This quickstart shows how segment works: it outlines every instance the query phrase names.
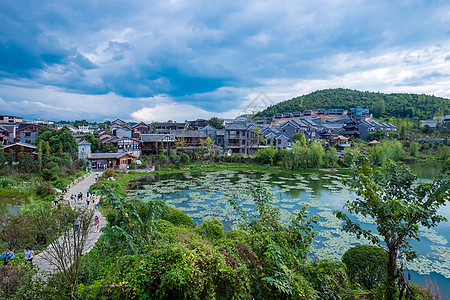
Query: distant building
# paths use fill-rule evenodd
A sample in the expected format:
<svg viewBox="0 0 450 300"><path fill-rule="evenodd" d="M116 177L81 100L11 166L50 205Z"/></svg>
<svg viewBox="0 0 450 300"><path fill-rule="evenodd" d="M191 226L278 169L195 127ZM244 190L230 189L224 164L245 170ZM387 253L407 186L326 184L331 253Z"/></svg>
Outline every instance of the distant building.
<svg viewBox="0 0 450 300"><path fill-rule="evenodd" d="M88 156L89 165L91 169L103 169L110 168L122 170L124 171L127 170L129 165L135 161L137 157L134 156L128 153L93 153Z"/></svg>
<svg viewBox="0 0 450 300"><path fill-rule="evenodd" d="M16 141L19 142L31 143L35 142L39 134L39 131L40 125L36 124L20 123L16 130Z"/></svg>
<svg viewBox="0 0 450 300"><path fill-rule="evenodd" d="M131 138L120 138L117 142L117 147L118 151L116 152L127 152L132 154L133 156L138 157L140 156L140 144L139 140Z"/></svg>
<svg viewBox="0 0 450 300"><path fill-rule="evenodd" d="M16 144L7 145L3 147L5 153L14 153L14 162L18 162L19 160L19 154L22 153L28 153L31 155L36 156L38 155L37 151L37 147L33 145L25 143L14 143Z"/></svg>
<svg viewBox="0 0 450 300"><path fill-rule="evenodd" d="M349 108L347 111L347 113L348 117L353 119L357 122L365 121L363 120L371 114L368 113L370 113L368 108L362 108L358 106L355 108Z"/></svg>
<svg viewBox="0 0 450 300"><path fill-rule="evenodd" d="M80 159L87 160L87 158L91 153L91 143L85 140L82 140L82 141L78 143L78 158Z"/></svg>
<svg viewBox="0 0 450 300"><path fill-rule="evenodd" d="M431 128L436 129L437 125L436 121L432 120L420 120L420 127L422 127L422 128L426 126L429 126Z"/></svg>
<svg viewBox="0 0 450 300"><path fill-rule="evenodd" d="M344 113L344 109L340 108L336 109L328 109L328 115L343 115Z"/></svg>
<svg viewBox="0 0 450 300"><path fill-rule="evenodd" d="M0 115L0 124L8 124L21 123L23 119L23 117L12 116L6 115Z"/></svg>
<svg viewBox="0 0 450 300"><path fill-rule="evenodd" d="M140 147L142 152L148 154L157 154L162 149L166 150L169 149L174 149L177 142L177 140L173 134L141 134L139 142L140 142Z"/></svg>

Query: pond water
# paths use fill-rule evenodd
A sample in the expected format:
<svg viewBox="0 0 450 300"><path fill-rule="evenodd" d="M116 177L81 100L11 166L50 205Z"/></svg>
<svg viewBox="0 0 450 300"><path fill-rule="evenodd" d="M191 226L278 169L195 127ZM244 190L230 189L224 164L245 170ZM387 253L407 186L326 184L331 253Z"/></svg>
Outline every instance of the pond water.
<svg viewBox="0 0 450 300"><path fill-rule="evenodd" d="M234 198L243 208L250 217L254 213L254 208L251 199L245 192L248 186L257 182L263 183L272 191L274 202L280 209L282 221L287 223L290 215L297 213L303 204L309 204L310 215L317 215L321 218L315 228L318 234L314 241L314 249L312 253L312 258L330 258L338 260L347 249L360 243L369 244L368 241L358 240L354 235L346 233L340 230L342 222L333 215L333 210L341 209L346 200L354 200L357 195L342 184L342 179L346 176L338 173L330 174L307 174L283 175L267 173L240 172L227 170L211 172L174 174L161 176L151 176L135 181L136 189L129 192L129 196L136 196L143 199L162 199L191 217L197 223L214 218L222 220L225 230L237 228L237 224L241 221L227 201L229 197ZM448 242L450 238L450 224L446 222L433 229L422 229L420 232L421 242L412 242L413 248L419 252L419 259L407 264L413 282L418 283L439 286L442 299L450 299L450 248ZM368 229L375 229L371 219L360 216L352 216L353 220L357 220L364 227ZM427 171L425 180L434 176L440 170L438 165L433 172ZM450 210L444 208L440 211L450 220Z"/></svg>

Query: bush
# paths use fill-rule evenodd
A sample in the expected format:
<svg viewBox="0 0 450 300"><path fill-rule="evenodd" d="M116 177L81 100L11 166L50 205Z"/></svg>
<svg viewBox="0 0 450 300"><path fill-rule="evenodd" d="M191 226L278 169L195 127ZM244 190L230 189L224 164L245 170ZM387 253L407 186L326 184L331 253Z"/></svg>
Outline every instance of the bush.
<svg viewBox="0 0 450 300"><path fill-rule="evenodd" d="M202 224L197 227L196 230L198 233L211 240L216 240L220 239L224 237L224 233L221 222L215 219L214 220L210 220L206 221Z"/></svg>
<svg viewBox="0 0 450 300"><path fill-rule="evenodd" d="M383 284L387 276L387 267L388 255L386 251L380 247L368 245L358 245L351 248L344 253L342 260L347 266L347 274L351 283L355 283L360 285L365 289L371 289Z"/></svg>
<svg viewBox="0 0 450 300"><path fill-rule="evenodd" d="M348 278L345 271L345 265L342 263L326 260L318 260L309 265L305 267L306 278L313 286L319 299L339 299L339 294L345 292L348 288Z"/></svg>
<svg viewBox="0 0 450 300"><path fill-rule="evenodd" d="M188 164L190 162L190 158L189 155L185 154L182 154L180 157L180 162L184 164Z"/></svg>
<svg viewBox="0 0 450 300"><path fill-rule="evenodd" d="M178 209L170 207L164 204L164 208L162 213L160 219L168 221L177 226L193 227L193 220Z"/></svg>
<svg viewBox="0 0 450 300"><path fill-rule="evenodd" d="M114 173L114 169L110 168L109 168L105 170L104 175L105 176L108 178L110 177L114 177L115 171Z"/></svg>

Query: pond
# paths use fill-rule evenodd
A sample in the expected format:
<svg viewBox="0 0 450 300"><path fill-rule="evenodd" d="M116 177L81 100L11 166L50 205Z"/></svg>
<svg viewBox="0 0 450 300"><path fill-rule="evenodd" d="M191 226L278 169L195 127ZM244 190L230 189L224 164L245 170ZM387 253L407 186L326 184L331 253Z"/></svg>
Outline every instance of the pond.
<svg viewBox="0 0 450 300"><path fill-rule="evenodd" d="M339 260L344 252L349 248L360 243L370 244L366 241L358 240L354 235L346 233L340 230L342 222L333 215L333 210L341 209L346 200L354 200L357 195L342 184L342 180L346 175L335 173L331 174L305 174L283 175L267 173L242 172L226 170L221 171L196 173L185 173L157 176L149 176L136 181L136 189L129 192L129 196L136 196L143 199L162 199L191 217L198 224L205 220L214 218L222 220L225 230L236 228L241 220L228 203L227 199L231 197L235 199L249 216L253 215L254 209L251 199L245 192L248 186L257 182L263 183L272 191L274 202L280 209L282 221L287 223L290 215L297 213L303 204L308 204L310 214L320 216L316 229L318 234L314 241L313 259L324 258ZM449 223L445 222L433 229L427 229L423 228L420 232L421 242L411 242L414 249L418 251L420 255L418 259L408 265L413 282L439 286L443 300L450 295L450 249L447 244L450 237ZM366 229L375 229L371 219L360 216L352 216L353 220L358 220ZM450 220L450 212L447 208L440 211Z"/></svg>

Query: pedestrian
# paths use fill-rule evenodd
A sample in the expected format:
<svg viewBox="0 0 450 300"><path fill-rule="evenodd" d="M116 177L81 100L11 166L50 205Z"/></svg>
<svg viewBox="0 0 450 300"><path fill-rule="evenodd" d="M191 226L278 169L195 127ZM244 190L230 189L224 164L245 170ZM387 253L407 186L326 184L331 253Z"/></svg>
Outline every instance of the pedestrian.
<svg viewBox="0 0 450 300"><path fill-rule="evenodd" d="M87 196L88 198L89 196L89 190L88 188L86 192Z"/></svg>
<svg viewBox="0 0 450 300"><path fill-rule="evenodd" d="M53 201L56 208L58 205L59 199L58 195L56 195Z"/></svg>
<svg viewBox="0 0 450 300"><path fill-rule="evenodd" d="M99 221L100 223L99 218L98 216L95 216L95 224L96 228L95 232L99 232Z"/></svg>
<svg viewBox="0 0 450 300"><path fill-rule="evenodd" d="M30 248L32 247L27 246L24 251L25 257L24 256L25 261L29 262L30 263L32 268L33 268L32 259L33 261L34 251Z"/></svg>
<svg viewBox="0 0 450 300"><path fill-rule="evenodd" d="M0 258L4 258L4 265L6 266L9 260L13 260L14 256L15 258L14 252L13 252L11 247L8 247L7 250L0 255Z"/></svg>
<svg viewBox="0 0 450 300"><path fill-rule="evenodd" d="M95 175L95 181L99 180L98 179L98 171Z"/></svg>
<svg viewBox="0 0 450 300"><path fill-rule="evenodd" d="M77 217L74 222L74 231L77 232L79 228L80 223L79 221L79 217Z"/></svg>

